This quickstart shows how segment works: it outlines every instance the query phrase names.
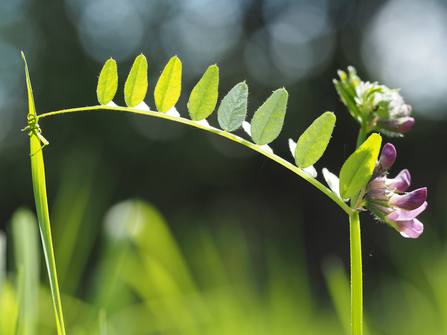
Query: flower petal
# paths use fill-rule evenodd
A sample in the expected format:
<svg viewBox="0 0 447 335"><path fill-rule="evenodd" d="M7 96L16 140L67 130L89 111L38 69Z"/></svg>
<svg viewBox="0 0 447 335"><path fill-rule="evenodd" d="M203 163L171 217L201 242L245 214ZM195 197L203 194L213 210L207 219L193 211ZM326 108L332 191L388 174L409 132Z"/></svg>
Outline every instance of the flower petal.
<svg viewBox="0 0 447 335"><path fill-rule="evenodd" d="M415 218L426 209L427 205L427 202L424 202L420 207L414 210L410 211L403 210L401 209L397 209L393 212L389 214L385 217L386 220L395 223L402 221L406 221L411 220Z"/></svg>
<svg viewBox="0 0 447 335"><path fill-rule="evenodd" d="M399 124L396 131L400 133L406 132L411 129L415 121L414 118L410 117L403 117L399 119Z"/></svg>
<svg viewBox="0 0 447 335"><path fill-rule="evenodd" d="M402 236L408 238L418 238L422 233L424 229L424 227L422 223L417 219L412 219L414 220L405 221L397 223L398 229Z"/></svg>
<svg viewBox="0 0 447 335"><path fill-rule="evenodd" d="M387 143L382 149L382 151L379 159L382 169L385 170L387 169L395 162L397 154L395 147L390 143Z"/></svg>
<svg viewBox="0 0 447 335"><path fill-rule="evenodd" d="M388 203L391 207L392 206L407 210L414 210L418 208L425 202L427 195L427 188L421 188L406 194L402 195L394 194L390 199Z"/></svg>
<svg viewBox="0 0 447 335"><path fill-rule="evenodd" d="M400 192L405 192L408 188L410 185L411 181L411 177L409 172L407 169L403 169L394 179L390 179L389 182L392 182L388 185L392 190L393 188L396 190Z"/></svg>

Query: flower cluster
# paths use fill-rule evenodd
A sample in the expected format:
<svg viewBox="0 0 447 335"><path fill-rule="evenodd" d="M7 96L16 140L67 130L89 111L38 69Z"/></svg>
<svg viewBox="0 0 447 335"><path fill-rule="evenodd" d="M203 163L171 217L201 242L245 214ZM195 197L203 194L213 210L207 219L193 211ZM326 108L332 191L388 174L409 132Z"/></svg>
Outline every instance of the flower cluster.
<svg viewBox="0 0 447 335"><path fill-rule="evenodd" d="M423 232L424 226L416 217L427 208L426 196L427 198L427 188L421 188L408 193L406 191L410 185L411 179L409 171L405 169L402 171L393 179L387 178L388 170L394 162L396 158L396 148L388 142L383 148L380 156L377 162L372 176L366 187L363 202L364 206L370 210L377 218L386 223L400 232L402 236L409 238L417 238Z"/></svg>
<svg viewBox="0 0 447 335"><path fill-rule="evenodd" d="M361 81L353 67L348 67L349 75L342 71L339 71L340 81L334 80L336 88L343 102L348 108L352 116L361 124L366 126L366 132L378 131L391 136L399 136L411 129L414 123L414 119L410 116L412 110L410 105L405 104L403 99L397 90L393 90L383 85L379 85L376 83L365 82Z"/></svg>

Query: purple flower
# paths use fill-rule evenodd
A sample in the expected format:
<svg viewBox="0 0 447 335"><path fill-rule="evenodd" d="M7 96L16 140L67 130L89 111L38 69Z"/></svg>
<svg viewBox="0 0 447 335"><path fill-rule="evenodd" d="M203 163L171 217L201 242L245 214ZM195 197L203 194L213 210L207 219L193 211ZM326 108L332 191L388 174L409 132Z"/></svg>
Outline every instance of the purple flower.
<svg viewBox="0 0 447 335"><path fill-rule="evenodd" d="M407 169L403 169L394 179L388 179L388 185L390 189L393 189L398 191L399 192L405 192L408 188L410 186L411 178L409 171Z"/></svg>
<svg viewBox="0 0 447 335"><path fill-rule="evenodd" d="M386 223L400 232L402 236L409 238L417 238L424 230L423 224L415 218L426 209L427 205L426 199L427 195L427 188L422 188L406 193L411 181L411 176L407 169L402 170L394 179L387 178L388 171L389 167L393 164L396 158L396 151L393 145L388 143L384 147L375 168L371 179L367 185L365 191L365 195L362 203L380 220Z"/></svg>
<svg viewBox="0 0 447 335"><path fill-rule="evenodd" d="M423 232L424 228L423 224L416 218L420 213L424 211L427 206L427 202L424 202L421 206L414 210L408 211L400 209L397 209L393 212L389 214L385 217L386 222L400 232L402 236L409 238L417 238Z"/></svg>

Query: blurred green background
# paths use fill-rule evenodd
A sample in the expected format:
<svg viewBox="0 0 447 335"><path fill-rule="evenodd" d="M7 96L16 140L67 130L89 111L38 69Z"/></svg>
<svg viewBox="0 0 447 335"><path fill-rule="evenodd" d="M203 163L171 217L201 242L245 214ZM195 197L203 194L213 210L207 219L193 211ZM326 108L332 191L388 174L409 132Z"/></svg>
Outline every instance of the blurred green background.
<svg viewBox="0 0 447 335"><path fill-rule="evenodd" d="M2 290L1 306L10 310L1 314L13 324L17 302L30 307L26 319L38 323L39 334L54 332L54 317L48 293L47 277L42 258L36 269L28 269L20 245L32 247L37 238L28 227L20 243L20 228L13 229L11 219L19 207L34 210L27 134L19 131L26 126L27 100L21 49L27 57L38 113L97 104L95 88L103 63L112 56L118 63L120 87L114 102L123 106L123 85L135 57L143 52L149 63L149 89L145 102L154 110L153 90L164 65L176 54L183 63L183 88L177 110L186 118L189 93L209 65L217 63L220 69L219 101L237 83L246 79L249 89L248 120L273 90L284 86L290 94L284 129L272 146L275 153L291 161L287 140L295 139L324 111L334 111L338 120L328 150L316 166L319 173L324 166L337 175L345 159L354 151L358 127L336 95L332 82L337 70L353 64L361 78L400 89L405 101L413 107L414 127L405 137L391 139L399 154L390 176L407 167L412 174L412 189L427 186L429 207L420 217L426 229L419 239L410 241L365 213L361 215L363 247L366 320L371 334L447 334L447 311L446 204L447 170L446 166L447 72L447 3L443 1L263 0L75 0L55 1L33 0L1 0L0 11L0 227L7 238L1 237L0 278L7 278ZM91 333L102 317L110 334L324 334L342 334L346 323L343 269L349 272L349 242L348 217L333 203L300 178L262 156L218 136L164 120L115 112L96 111L51 117L40 122L43 133L50 143L44 150L55 251L69 333ZM19 213L18 222L33 222L27 211ZM7 323L0 320L0 334L8 334ZM332 301L327 281L340 296ZM22 296L34 297L35 303L20 300ZM216 115L209 116L210 124L217 126ZM37 295L36 278L40 278L41 288Z"/></svg>

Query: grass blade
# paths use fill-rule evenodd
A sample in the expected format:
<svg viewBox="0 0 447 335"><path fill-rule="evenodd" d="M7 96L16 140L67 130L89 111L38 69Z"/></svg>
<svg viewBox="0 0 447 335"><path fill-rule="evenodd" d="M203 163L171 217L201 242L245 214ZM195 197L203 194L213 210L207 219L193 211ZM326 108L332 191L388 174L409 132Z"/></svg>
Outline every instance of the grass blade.
<svg viewBox="0 0 447 335"><path fill-rule="evenodd" d="M118 85L118 81L117 66L116 61L111 58L105 63L99 77L97 89L97 94L98 100L101 105L107 105L114 97L116 93Z"/></svg>
<svg viewBox="0 0 447 335"><path fill-rule="evenodd" d="M30 141L31 163L33 187L37 214L41 236L44 252L50 283L56 318L57 329L59 335L65 335L65 329L57 277L55 261L52 241L46 190L45 173L42 149L41 144L40 129L38 128L35 107L26 59L22 52L22 56L25 64L26 77L29 103L29 113L28 117L30 130Z"/></svg>
<svg viewBox="0 0 447 335"><path fill-rule="evenodd" d="M20 304L19 333L25 335L31 335L36 334L36 327L38 315L38 300L39 278L39 259L37 223L35 217L29 210L19 209L14 214L12 220L12 227L14 243L14 250L17 272L21 274L19 282L20 288Z"/></svg>
<svg viewBox="0 0 447 335"><path fill-rule="evenodd" d="M164 69L159 79L155 88L154 94L155 102L157 109L160 113L164 113L171 109L177 102L180 96L181 90L181 86L182 64L180 60L176 57L172 57Z"/></svg>

